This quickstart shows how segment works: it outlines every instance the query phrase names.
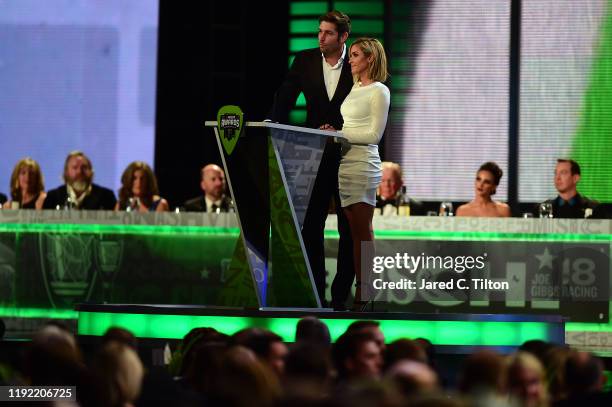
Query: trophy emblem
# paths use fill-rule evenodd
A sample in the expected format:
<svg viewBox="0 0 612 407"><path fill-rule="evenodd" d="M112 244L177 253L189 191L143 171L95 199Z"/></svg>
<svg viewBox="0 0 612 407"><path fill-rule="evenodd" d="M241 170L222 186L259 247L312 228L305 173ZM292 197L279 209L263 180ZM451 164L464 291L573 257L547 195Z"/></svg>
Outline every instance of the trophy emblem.
<svg viewBox="0 0 612 407"><path fill-rule="evenodd" d="M94 237L90 235L57 233L40 233L38 242L42 275L49 301L54 308L72 308L75 303L86 301L90 299L95 278L95 270L92 266L92 246Z"/></svg>

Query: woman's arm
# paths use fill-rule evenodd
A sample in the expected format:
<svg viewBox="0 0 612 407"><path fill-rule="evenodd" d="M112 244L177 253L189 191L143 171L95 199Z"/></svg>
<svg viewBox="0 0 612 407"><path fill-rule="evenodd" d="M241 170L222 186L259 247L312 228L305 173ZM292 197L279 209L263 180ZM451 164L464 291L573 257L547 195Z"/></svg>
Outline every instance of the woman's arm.
<svg viewBox="0 0 612 407"><path fill-rule="evenodd" d="M160 198L160 201L156 209L157 212L160 212L169 211L169 205L167 201L163 198Z"/></svg>
<svg viewBox="0 0 612 407"><path fill-rule="evenodd" d="M390 94L388 88L384 87L376 87L370 101L371 107L371 119L369 128L366 130L344 129L342 130L342 134L346 135L350 142L356 144L378 144L385 130L387 121L390 103Z"/></svg>
<svg viewBox="0 0 612 407"><path fill-rule="evenodd" d="M45 200L47 195L45 192L41 192L39 195L39 196L35 203L35 209L41 209L43 208L43 204Z"/></svg>

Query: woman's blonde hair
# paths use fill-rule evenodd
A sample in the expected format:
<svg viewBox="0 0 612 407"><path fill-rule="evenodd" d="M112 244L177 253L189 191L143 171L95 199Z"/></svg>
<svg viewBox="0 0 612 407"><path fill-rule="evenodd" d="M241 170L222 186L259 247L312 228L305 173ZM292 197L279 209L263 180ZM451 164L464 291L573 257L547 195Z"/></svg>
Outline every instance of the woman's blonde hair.
<svg viewBox="0 0 612 407"><path fill-rule="evenodd" d="M44 191L44 178L42 172L38 163L30 157L27 157L20 160L15 166L12 173L10 181L10 192L13 201L20 202L23 196L19 183L19 173L24 168L28 168L33 176L31 183L32 190L30 192L37 195Z"/></svg>
<svg viewBox="0 0 612 407"><path fill-rule="evenodd" d="M351 48L354 46L358 46L367 58L373 57L368 68L368 75L371 80L382 82L386 81L389 76L385 51L380 41L374 38L362 37L357 39L352 43ZM354 78L356 82L359 78Z"/></svg>

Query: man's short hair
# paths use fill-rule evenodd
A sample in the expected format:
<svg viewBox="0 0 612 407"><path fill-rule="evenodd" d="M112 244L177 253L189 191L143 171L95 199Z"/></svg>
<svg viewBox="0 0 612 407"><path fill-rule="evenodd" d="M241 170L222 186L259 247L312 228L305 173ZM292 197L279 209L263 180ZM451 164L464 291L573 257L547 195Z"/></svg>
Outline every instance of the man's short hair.
<svg viewBox="0 0 612 407"><path fill-rule="evenodd" d="M340 37L345 33L350 34L351 30L351 21L348 15L336 10L333 10L319 17L319 23L323 22L323 21L335 24L337 31Z"/></svg>
<svg viewBox="0 0 612 407"><path fill-rule="evenodd" d="M573 159L559 158L558 160L557 158L557 163L570 163L570 168L572 176L573 175L581 175L581 172L579 164L574 160Z"/></svg>
<svg viewBox="0 0 612 407"><path fill-rule="evenodd" d="M354 333L363 331L364 329L373 328L379 328L381 324L377 321L373 320L357 320L350 324L346 331L348 333Z"/></svg>
<svg viewBox="0 0 612 407"><path fill-rule="evenodd" d="M503 175L503 172L499 166L494 162L486 162L479 167L478 172L483 171L487 171L491 173L493 175L494 179L494 183L496 186L500 184L499 183Z"/></svg>
<svg viewBox="0 0 612 407"><path fill-rule="evenodd" d="M401 181L402 176L402 172L401 167L398 163L389 161L383 161L382 164L382 170L388 169L392 169Z"/></svg>

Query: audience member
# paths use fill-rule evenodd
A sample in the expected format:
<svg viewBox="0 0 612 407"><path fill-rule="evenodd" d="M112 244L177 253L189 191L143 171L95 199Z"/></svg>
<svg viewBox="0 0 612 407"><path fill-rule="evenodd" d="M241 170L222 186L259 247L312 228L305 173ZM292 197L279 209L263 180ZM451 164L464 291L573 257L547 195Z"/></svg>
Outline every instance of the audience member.
<svg viewBox="0 0 612 407"><path fill-rule="evenodd" d="M126 329L119 327L109 327L102 337L102 343L104 344L113 341L125 344L134 350L137 350L138 346L138 342L136 338L133 333Z"/></svg>
<svg viewBox="0 0 612 407"><path fill-rule="evenodd" d="M10 187L11 199L3 206L7 209L42 209L44 201L47 195L44 191L44 180L42 172L38 163L34 160L28 157L21 160L16 164L13 170L10 181Z"/></svg>
<svg viewBox="0 0 612 407"><path fill-rule="evenodd" d="M302 342L296 344L290 349L285 362L285 372L284 383L288 394L291 398L298 399L298 398L320 400L331 395L329 393L332 382L332 367L329 349L313 343Z"/></svg>
<svg viewBox="0 0 612 407"><path fill-rule="evenodd" d="M252 351L241 346L230 347L224 354L217 372L213 377L212 390L210 397L210 405L241 407L272 407L280 397L281 391L277 376L264 364L258 359Z"/></svg>
<svg viewBox="0 0 612 407"><path fill-rule="evenodd" d="M233 209L232 199L226 193L226 184L224 171L218 165L212 164L208 164L201 169L201 176L200 187L204 195L185 201L184 208L187 211L212 212L214 213L227 212Z"/></svg>
<svg viewBox="0 0 612 407"><path fill-rule="evenodd" d="M295 340L297 344L306 343L318 345L328 349L331 345L331 339L329 330L326 324L316 317L312 316L308 316L299 320L296 327L296 333Z"/></svg>
<svg viewBox="0 0 612 407"><path fill-rule="evenodd" d="M406 359L400 359L387 369L386 375L397 387L404 396L409 399L426 394L430 394L438 390L438 379L436 373L426 364L417 361Z"/></svg>
<svg viewBox="0 0 612 407"><path fill-rule="evenodd" d="M33 337L28 347L25 359L24 372L27 384L34 386L75 386L79 389L76 395L79 405L98 405L91 402L96 399L93 395L94 382L88 370L83 362L81 353L72 334L60 324L54 323L45 325Z"/></svg>
<svg viewBox="0 0 612 407"><path fill-rule="evenodd" d="M122 185L119 191L119 200L115 206L115 210L131 210L141 212L157 212L168 211L169 207L168 203L164 198L160 197L156 178L150 166L144 162L140 161L135 161L130 163L123 173L121 179Z"/></svg>
<svg viewBox="0 0 612 407"><path fill-rule="evenodd" d="M594 210L598 207L599 203L579 194L577 190L577 186L581 177L581 170L579 165L576 161L569 159L558 159L555 170L554 183L559 195L556 198L543 202L552 205L552 213L554 218L588 218L592 216Z"/></svg>
<svg viewBox="0 0 612 407"><path fill-rule="evenodd" d="M602 393L603 386L605 382L605 377L603 373L603 365L601 360L586 352L571 351L567 358L564 371L565 375L566 399L556 402L555 407L566 407L581 405L592 407L599 406L610 406L612 401L612 393Z"/></svg>
<svg viewBox="0 0 612 407"><path fill-rule="evenodd" d="M549 405L545 372L541 362L531 353L520 351L510 357L508 369L508 388L511 398L517 400L520 405L526 407L543 407Z"/></svg>
<svg viewBox="0 0 612 407"><path fill-rule="evenodd" d="M385 365L385 371L390 368L398 362L404 360L414 361L419 363L428 364L427 354L418 342L404 338L403 339L399 339L389 344L386 349L384 357Z"/></svg>
<svg viewBox="0 0 612 407"><path fill-rule="evenodd" d="M398 213L398 208L401 203L402 197L402 185L403 187L402 173L400 165L394 162L388 162L382 162L382 178L376 199L376 208L380 210L380 214L385 215L393 215ZM415 216L425 215L425 211L423 203L414 199L407 197L410 210L410 215Z"/></svg>
<svg viewBox="0 0 612 407"><path fill-rule="evenodd" d="M492 404L504 396L507 389L507 371L506 364L502 356L492 351L483 350L475 353L469 356L465 359L462 371L459 379L458 388L459 391L473 401L480 400L492 400Z"/></svg>
<svg viewBox="0 0 612 407"><path fill-rule="evenodd" d="M475 198L471 201L459 207L456 213L457 216L479 217L510 217L511 213L508 205L504 203L494 201L491 197L496 193L496 189L500 182L503 172L499 166L493 162L486 162L480 166L477 172L474 185L475 191Z"/></svg>
<svg viewBox="0 0 612 407"><path fill-rule="evenodd" d="M114 193L109 189L105 188L93 183L94 171L90 160L83 152L77 151L72 151L67 157L65 161L63 177L65 184L49 191L43 205L43 209L62 209L111 210L115 207L116 199Z"/></svg>
<svg viewBox="0 0 612 407"><path fill-rule="evenodd" d="M247 348L253 351L261 361L267 365L274 372L281 378L284 372L285 360L288 350L281 337L268 330L257 328L248 328L235 333L232 338L233 343Z"/></svg>
<svg viewBox="0 0 612 407"><path fill-rule="evenodd" d="M348 333L369 333L374 339L376 343L383 352L385 349L385 339L384 334L381 329L379 321L369 320L358 320L350 324L346 331Z"/></svg>
<svg viewBox="0 0 612 407"><path fill-rule="evenodd" d="M101 405L109 407L124 407L133 406L140 393L144 374L144 368L136 352L130 347L120 342L114 341L110 341L104 345L99 352L93 365L94 373L99 390L99 396L102 402Z"/></svg>
<svg viewBox="0 0 612 407"><path fill-rule="evenodd" d="M178 377L184 376L186 371L190 369L189 365L193 358L192 354L196 351L201 344L217 342L224 343L228 343L230 338L226 335L219 332L213 328L205 327L201 328L195 328L189 331L184 337L179 345L177 350L173 353L169 366L170 373Z"/></svg>
<svg viewBox="0 0 612 407"><path fill-rule="evenodd" d="M569 347L561 346L554 346L546 352L544 365L546 369L549 394L551 397L551 402L555 403L567 397L567 387L565 381L565 368L567 360L572 352Z"/></svg>
<svg viewBox="0 0 612 407"><path fill-rule="evenodd" d="M333 348L333 357L338 374L338 378L339 382L344 382L356 380L376 380L380 378L383 362L381 349L374 336L368 332L359 331L351 332L347 331L338 338Z"/></svg>

